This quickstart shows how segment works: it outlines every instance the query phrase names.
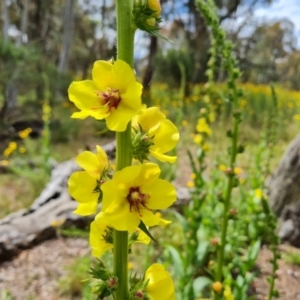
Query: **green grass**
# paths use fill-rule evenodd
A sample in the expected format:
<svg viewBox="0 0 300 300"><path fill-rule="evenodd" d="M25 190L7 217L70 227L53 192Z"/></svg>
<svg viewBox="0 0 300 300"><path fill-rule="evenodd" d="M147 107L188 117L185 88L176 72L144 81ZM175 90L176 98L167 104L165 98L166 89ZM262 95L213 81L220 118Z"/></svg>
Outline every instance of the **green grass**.
<svg viewBox="0 0 300 300"><path fill-rule="evenodd" d="M300 266L300 252L298 252L290 251L283 255L283 257L284 261L290 264L296 265Z"/></svg>

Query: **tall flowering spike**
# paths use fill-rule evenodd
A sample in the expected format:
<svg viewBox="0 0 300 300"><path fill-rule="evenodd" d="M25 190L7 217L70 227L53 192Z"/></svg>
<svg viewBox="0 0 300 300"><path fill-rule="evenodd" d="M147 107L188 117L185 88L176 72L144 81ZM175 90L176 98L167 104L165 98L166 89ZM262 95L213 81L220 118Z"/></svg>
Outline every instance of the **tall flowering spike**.
<svg viewBox="0 0 300 300"><path fill-rule="evenodd" d="M102 185L103 196L102 205L102 210L109 223L117 230L133 232L139 225L141 221L147 226L163 225L170 222L162 219L153 213L153 210L165 209L171 205L176 201L176 193L175 189L169 182L158 178L161 172L158 166L152 163L148 163L140 165L127 167L115 173L113 178Z"/></svg>
<svg viewBox="0 0 300 300"><path fill-rule="evenodd" d="M70 99L80 111L73 113L72 118L78 118L83 119L89 116L93 117L98 120L105 119L108 128L113 131L121 132L125 130L128 123L139 111L142 107L141 99L142 85L136 81L133 71L129 65L122 60L118 60L113 64L108 61L95 61L92 72L92 80L78 81L71 84L68 91Z"/></svg>
<svg viewBox="0 0 300 300"><path fill-rule="evenodd" d="M98 201L100 196L100 184L108 178L106 173L109 169L109 167L106 152L100 147L96 145L96 154L89 151L85 151L81 153L77 156L76 161L80 167L84 168L84 171L80 171L73 173L70 177L68 181L68 192L79 204L78 208L73 212L80 215L86 215L95 214L97 210Z"/></svg>
<svg viewBox="0 0 300 300"><path fill-rule="evenodd" d="M112 226L108 223L107 218L104 217L103 213L99 213L91 224L90 233L90 245L92 249L92 255L99 258L107 251L113 248L113 241ZM137 228L135 233L136 237L135 241L147 244L150 242L150 238L143 232Z"/></svg>
<svg viewBox="0 0 300 300"><path fill-rule="evenodd" d="M133 120L132 125L134 129L133 150L133 154L135 158L141 161L146 158L149 153L154 157L163 162L167 162L174 163L178 157L174 156L165 155L164 153L168 152L174 148L177 144L179 140L179 132L177 128L170 120L166 119L166 116L156 107L151 107L147 109L143 109L141 114L134 117Z"/></svg>
<svg viewBox="0 0 300 300"><path fill-rule="evenodd" d="M175 291L173 282L170 275L164 268L164 267L160 264L154 263L156 264L151 265L146 271L144 280L147 281L148 279L148 283L146 287L146 291L148 295L149 295L151 300L162 300L160 299L169 300L175 300Z"/></svg>

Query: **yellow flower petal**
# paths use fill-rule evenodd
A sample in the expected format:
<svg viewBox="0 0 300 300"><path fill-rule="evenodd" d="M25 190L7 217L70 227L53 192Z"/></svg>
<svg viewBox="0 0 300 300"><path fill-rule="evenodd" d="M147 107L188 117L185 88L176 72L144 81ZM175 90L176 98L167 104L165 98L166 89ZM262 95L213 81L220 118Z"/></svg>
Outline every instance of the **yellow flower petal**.
<svg viewBox="0 0 300 300"><path fill-rule="evenodd" d="M113 71L113 65L109 62L101 60L99 60L94 63L92 71L92 78L97 90L104 91L109 87L114 88L118 87L117 86L116 81L117 83L116 76Z"/></svg>
<svg viewBox="0 0 300 300"><path fill-rule="evenodd" d="M86 81L76 81L72 82L68 90L70 102L71 100L76 106L78 108L81 110L88 110L92 107L97 106L99 106L99 103L95 93L96 89L97 89L93 81L89 80L84 80ZM81 100L84 99L84 101Z"/></svg>
<svg viewBox="0 0 300 300"><path fill-rule="evenodd" d="M175 300L175 291L173 282L170 275L164 268L161 264L155 264L151 265L146 271L145 276L145 281L149 280L146 289L147 293L151 298L153 300Z"/></svg>
<svg viewBox="0 0 300 300"><path fill-rule="evenodd" d="M126 130L128 122L137 114L137 110L123 105L124 104L120 103L118 109L114 110L110 114L106 119L106 123L109 130L114 131L122 132Z"/></svg>
<svg viewBox="0 0 300 300"><path fill-rule="evenodd" d="M90 229L90 240L89 238L91 249L92 247L92 255L99 258L100 257L107 251L113 248L113 244L112 243L108 243L104 238L106 234L106 230L108 230L109 224L104 217L102 213L99 213L91 224Z"/></svg>
<svg viewBox="0 0 300 300"><path fill-rule="evenodd" d="M163 162L175 163L177 159L177 156L171 156L163 154L161 154L161 153L157 151L152 151L150 148L150 151L151 155L160 161Z"/></svg>
<svg viewBox="0 0 300 300"><path fill-rule="evenodd" d="M104 169L108 166L108 162L106 153L105 152L100 146L96 146L97 152L96 154L93 153L89 151L85 151L79 154L76 158L76 163L82 168L91 176L96 179L99 180Z"/></svg>
<svg viewBox="0 0 300 300"><path fill-rule="evenodd" d="M68 192L76 201L80 203L87 204L87 206L83 206L79 207L76 211L77 214L81 214L86 215L89 210L90 214L96 213L97 204L98 202L99 192L95 192L95 188L97 187L97 183L95 179L88 174L87 172L83 171L74 172L70 177L68 181ZM88 209L89 204L91 208Z"/></svg>
<svg viewBox="0 0 300 300"><path fill-rule="evenodd" d="M134 85L136 81L134 74L134 73L131 68L128 64L121 60L117 60L114 64L114 68L113 68L116 78L116 83L122 94L125 93L132 84ZM135 86L134 89L136 88Z"/></svg>
<svg viewBox="0 0 300 300"><path fill-rule="evenodd" d="M112 225L113 228L120 231L126 231L131 232L135 231L138 226L140 222L140 218L139 217L136 213L135 211L130 211L130 207L128 203L125 201L115 205L111 205L105 210L103 210L103 214ZM105 195L102 199L104 200Z"/></svg>
<svg viewBox="0 0 300 300"><path fill-rule="evenodd" d="M86 216L91 215L96 213L98 205L98 199L94 199L94 200L87 203L79 203L79 204L76 210L73 211L74 214L77 214L82 216Z"/></svg>
<svg viewBox="0 0 300 300"><path fill-rule="evenodd" d="M145 193L149 195L151 200L147 203L147 207L151 209L158 210L165 209L172 205L176 200L176 190L175 190L173 185L167 181L161 179L157 179L154 183L147 187L143 186L142 189L143 193ZM162 192L163 191L164 196L162 199Z"/></svg>

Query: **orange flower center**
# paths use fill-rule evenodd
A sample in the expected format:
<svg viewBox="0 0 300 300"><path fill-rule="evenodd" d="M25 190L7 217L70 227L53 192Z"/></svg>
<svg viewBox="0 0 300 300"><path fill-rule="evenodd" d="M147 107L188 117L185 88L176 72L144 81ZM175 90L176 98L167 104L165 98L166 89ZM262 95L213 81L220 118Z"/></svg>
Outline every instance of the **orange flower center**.
<svg viewBox="0 0 300 300"><path fill-rule="evenodd" d="M129 190L129 192L126 198L130 205L130 210L131 212L134 207L136 211L137 211L139 215L141 215L140 211L141 207L148 209L146 205L146 203L150 196L148 194L144 194L141 192L139 187L131 187Z"/></svg>
<svg viewBox="0 0 300 300"><path fill-rule="evenodd" d="M99 99L102 106L103 106L107 104L109 112L115 110L118 106L121 100L119 92L119 90L114 89L110 88L106 88L108 89L104 92L96 92L96 94Z"/></svg>

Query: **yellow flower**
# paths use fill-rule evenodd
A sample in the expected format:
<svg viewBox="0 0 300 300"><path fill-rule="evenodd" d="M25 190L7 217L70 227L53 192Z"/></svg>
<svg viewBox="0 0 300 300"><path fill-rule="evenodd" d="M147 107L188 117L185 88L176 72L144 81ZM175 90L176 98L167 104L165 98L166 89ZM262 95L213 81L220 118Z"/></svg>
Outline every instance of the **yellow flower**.
<svg viewBox="0 0 300 300"><path fill-rule="evenodd" d="M153 15L157 17L161 14L161 8L160 1L158 0L149 0L147 1L148 7L152 10L156 12Z"/></svg>
<svg viewBox="0 0 300 300"><path fill-rule="evenodd" d="M199 133L206 133L207 135L211 135L212 131L207 123L206 119L204 117L200 117L198 121L197 126L196 128Z"/></svg>
<svg viewBox="0 0 300 300"><path fill-rule="evenodd" d="M226 165L222 164L219 166L219 170L222 171L226 171L227 169Z"/></svg>
<svg viewBox="0 0 300 300"><path fill-rule="evenodd" d="M161 172L157 164L150 163L140 165L127 167L115 173L113 179L106 182L100 187L103 192L102 208L104 215L112 226L119 231L127 231L132 232L137 228L141 221L147 226L164 225L170 222L160 218L153 213L153 210L165 209L171 205L176 201L176 192L174 187L167 181L158 178Z"/></svg>
<svg viewBox="0 0 300 300"><path fill-rule="evenodd" d="M190 178L192 179L194 179L198 176L194 173L191 173Z"/></svg>
<svg viewBox="0 0 300 300"><path fill-rule="evenodd" d="M174 156L165 155L164 153L168 152L174 148L177 144L179 139L179 133L177 128L170 120L166 119L166 116L156 107L152 107L147 109L143 109L141 114L133 118L132 125L138 133L142 130L143 137L141 142L137 143L138 150L136 150L138 159L139 151L141 146L145 145L146 154L150 152L152 156L163 162L167 162L174 163L178 157ZM136 137L141 136L141 135L136 134Z"/></svg>
<svg viewBox="0 0 300 300"><path fill-rule="evenodd" d="M17 148L17 143L15 142L10 142L6 149L4 150L3 155L6 157L10 156Z"/></svg>
<svg viewBox="0 0 300 300"><path fill-rule="evenodd" d="M109 62L100 60L95 62L92 72L92 76L93 80L76 81L71 84L68 91L70 100L82 111L73 113L72 118L84 119L89 116L99 120L106 119L106 124L109 129L115 131L125 131L128 123L138 112L142 107L141 99L142 85L136 81L133 71L129 65L121 60L117 60L113 65Z"/></svg>
<svg viewBox="0 0 300 300"><path fill-rule="evenodd" d="M32 131L32 129L30 128L26 128L26 129L19 132L18 133L19 137L23 139L27 138Z"/></svg>
<svg viewBox="0 0 300 300"><path fill-rule="evenodd" d="M193 181L188 181L186 185L188 186L186 187L193 188L195 185Z"/></svg>
<svg viewBox="0 0 300 300"><path fill-rule="evenodd" d="M241 174L243 171L243 169L238 167L235 167L234 169L234 173L237 175Z"/></svg>
<svg viewBox="0 0 300 300"><path fill-rule="evenodd" d="M186 127L188 124L189 123L185 120L181 120L183 121L181 123L183 127Z"/></svg>
<svg viewBox="0 0 300 300"><path fill-rule="evenodd" d="M134 263L132 262L128 262L128 268L127 266L128 270L133 270L134 268Z"/></svg>
<svg viewBox="0 0 300 300"><path fill-rule="evenodd" d="M263 195L263 193L262 189L255 189L254 192L255 197L259 199L259 200L262 199Z"/></svg>
<svg viewBox="0 0 300 300"><path fill-rule="evenodd" d="M211 147L209 144L205 143L202 147L203 151L206 152L210 151Z"/></svg>
<svg viewBox="0 0 300 300"><path fill-rule="evenodd" d="M227 284L224 288L224 293L223 293L225 300L234 300L234 295L232 294L230 286L227 286Z"/></svg>
<svg viewBox="0 0 300 300"><path fill-rule="evenodd" d="M90 245L92 249L92 255L99 258L107 251L113 248L113 242L112 227L104 216L103 213L99 213L91 224L90 231ZM136 242L141 242L147 244L150 242L150 238L143 232L139 229L135 229L138 235Z"/></svg>
<svg viewBox="0 0 300 300"><path fill-rule="evenodd" d="M300 114L296 114L293 116L293 120L296 121L300 121Z"/></svg>
<svg viewBox="0 0 300 300"><path fill-rule="evenodd" d="M153 264L146 270L145 275L145 279L143 280L147 281L148 279L148 283L146 287L146 291L148 295L149 295L151 300L175 300L175 291L173 282L170 275L164 268L161 264L154 263L156 264Z"/></svg>
<svg viewBox="0 0 300 300"><path fill-rule="evenodd" d="M193 140L196 144L201 145L201 144L203 140L203 139L202 135L198 134L195 135Z"/></svg>
<svg viewBox="0 0 300 300"><path fill-rule="evenodd" d="M78 208L73 212L80 215L88 215L96 213L98 203L98 199L100 195L100 189L99 185L104 172L108 167L108 163L107 156L102 147L96 146L97 153L95 154L89 151L85 151L77 156L76 161L84 170L73 173L70 177L68 181L68 192L79 204Z"/></svg>
<svg viewBox="0 0 300 300"><path fill-rule="evenodd" d="M26 148L24 147L20 147L19 150L20 153L23 154L26 152Z"/></svg>
<svg viewBox="0 0 300 300"><path fill-rule="evenodd" d="M10 163L6 160L2 160L1 163L2 166L6 166Z"/></svg>

